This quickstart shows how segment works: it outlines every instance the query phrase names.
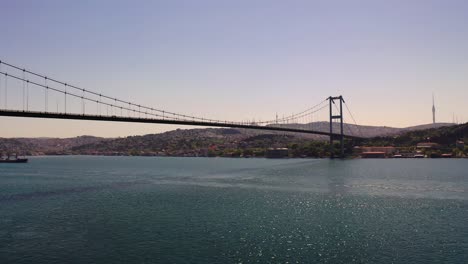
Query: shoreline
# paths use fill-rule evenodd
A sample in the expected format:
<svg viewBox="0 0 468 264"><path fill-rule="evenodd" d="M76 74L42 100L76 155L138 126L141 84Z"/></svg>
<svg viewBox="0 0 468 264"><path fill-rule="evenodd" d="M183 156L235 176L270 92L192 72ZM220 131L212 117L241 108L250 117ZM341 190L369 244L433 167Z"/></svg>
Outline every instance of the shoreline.
<svg viewBox="0 0 468 264"><path fill-rule="evenodd" d="M26 158L45 157L71 157L75 156L90 157L136 157L149 158L153 157L164 158L211 158L209 159L215 158L238 159L269 159L273 160L296 159L332 159L329 157L294 157L274 158L270 158L262 156L254 157L256 156L246 157L233 157L215 156L209 157L211 156L167 156L159 155L161 156L155 155L103 155L81 154L66 154L62 155L29 155L25 156ZM461 157L439 158L432 158L428 157L420 158L411 157L405 158L394 158L390 157L384 158L364 158L357 156L344 157L343 160L353 160L357 159L372 160L399 160L418 159L416 160L425 159L436 159L434 160L443 159L468 159L468 157ZM339 157L335 157L336 160L342 160Z"/></svg>

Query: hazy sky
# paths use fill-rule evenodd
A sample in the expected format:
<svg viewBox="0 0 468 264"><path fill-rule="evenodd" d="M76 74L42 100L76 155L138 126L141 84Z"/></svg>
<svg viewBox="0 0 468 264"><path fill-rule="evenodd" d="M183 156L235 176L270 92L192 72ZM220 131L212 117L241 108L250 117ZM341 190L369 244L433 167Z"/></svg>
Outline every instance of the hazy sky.
<svg viewBox="0 0 468 264"><path fill-rule="evenodd" d="M159 1L45 1L0 0L0 59L95 91L144 104L179 112L227 120L274 119L276 111L281 115L301 111L331 95L343 94L359 124L395 126L399 127L431 123L432 92L436 95L437 122L451 122L454 112L460 122L468 122L468 1L442 0L437 1L419 0L268 1L175 0ZM151 133L178 128L174 126L126 124L100 122L41 120L1 117L0 137L27 136L53 136L66 137L86 134L111 137ZM39 93L34 101L43 102Z"/></svg>

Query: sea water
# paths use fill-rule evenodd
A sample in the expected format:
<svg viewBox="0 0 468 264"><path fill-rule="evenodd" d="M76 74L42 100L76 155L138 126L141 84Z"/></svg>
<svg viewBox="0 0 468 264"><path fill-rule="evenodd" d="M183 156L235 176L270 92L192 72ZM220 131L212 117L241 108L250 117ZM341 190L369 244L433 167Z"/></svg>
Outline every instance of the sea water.
<svg viewBox="0 0 468 264"><path fill-rule="evenodd" d="M468 263L468 159L394 159L372 160L285 159L281 160L255 159L134 157L60 156L56 157L34 157L26 164L0 164L0 263L436 263Z"/></svg>

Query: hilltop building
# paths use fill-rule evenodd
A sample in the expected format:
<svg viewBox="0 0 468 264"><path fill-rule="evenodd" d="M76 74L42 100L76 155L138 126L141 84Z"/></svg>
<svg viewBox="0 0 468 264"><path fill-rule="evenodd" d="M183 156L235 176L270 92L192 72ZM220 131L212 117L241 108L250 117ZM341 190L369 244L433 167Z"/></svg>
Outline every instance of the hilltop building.
<svg viewBox="0 0 468 264"><path fill-rule="evenodd" d="M463 140L457 140L456 143L456 147L460 149L460 150L464 150L465 146L465 144Z"/></svg>
<svg viewBox="0 0 468 264"><path fill-rule="evenodd" d="M433 124L435 124L435 111L436 113L434 98L434 94L432 94L432 99L433 103L432 110Z"/></svg>

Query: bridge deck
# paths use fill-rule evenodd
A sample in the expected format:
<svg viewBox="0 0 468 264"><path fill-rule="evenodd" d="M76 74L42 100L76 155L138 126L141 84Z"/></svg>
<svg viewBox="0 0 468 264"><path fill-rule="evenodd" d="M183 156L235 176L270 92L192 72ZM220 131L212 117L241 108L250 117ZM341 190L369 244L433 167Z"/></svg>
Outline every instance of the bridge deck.
<svg viewBox="0 0 468 264"><path fill-rule="evenodd" d="M330 133L321 131L299 129L283 127L249 125L225 122L226 123L214 122L192 121L184 120L162 119L139 118L133 117L112 116L92 115L85 115L79 114L42 112L28 111L22 111L0 110L0 116L18 117L39 118L62 119L80 120L103 121L123 122L142 123L167 124L176 125L189 125L193 126L216 127L241 128L249 129L273 131L312 134L330 136ZM359 138L359 137L348 135L343 136L347 138ZM338 138L341 134L332 133L331 135Z"/></svg>

